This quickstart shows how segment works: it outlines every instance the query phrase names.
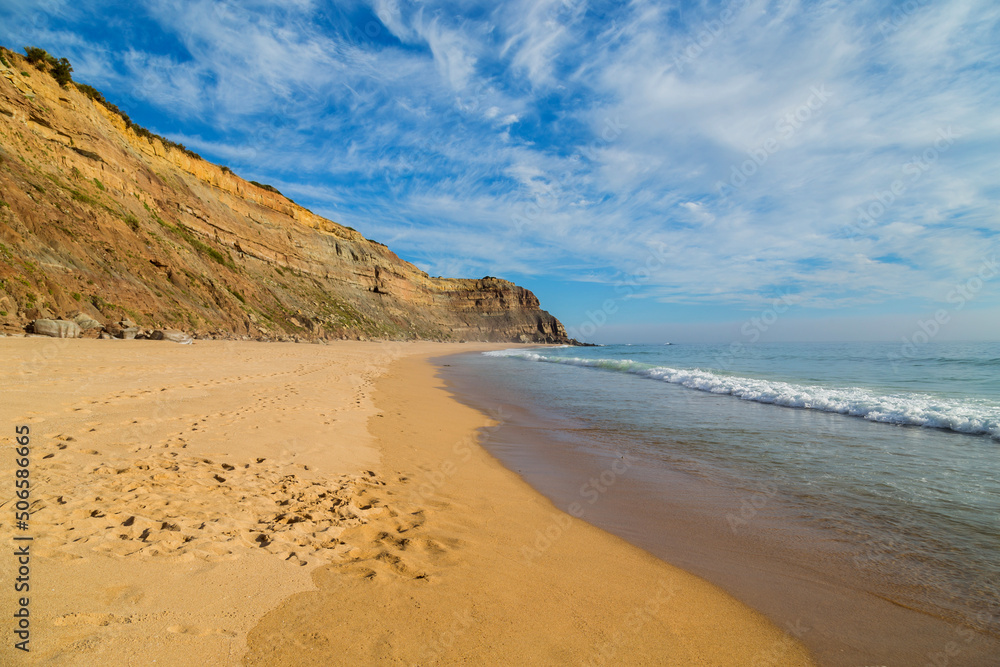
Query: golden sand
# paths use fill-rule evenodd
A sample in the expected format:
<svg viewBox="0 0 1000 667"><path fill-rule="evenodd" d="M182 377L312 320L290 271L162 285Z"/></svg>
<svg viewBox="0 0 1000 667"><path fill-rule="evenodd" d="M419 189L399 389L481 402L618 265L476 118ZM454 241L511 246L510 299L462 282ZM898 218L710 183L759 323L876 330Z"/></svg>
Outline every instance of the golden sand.
<svg viewBox="0 0 1000 667"><path fill-rule="evenodd" d="M32 516L27 532L13 529L14 453L0 457L0 522L4 552L17 536L31 536L30 653L14 650L15 557L0 559L0 664L156 665L517 664L811 665L806 650L766 619L717 588L557 509L477 445L477 430L494 422L449 397L427 358L488 346L345 342L327 346L199 341L192 346L146 341L28 339L1 339L4 449L12 450L15 425L31 427Z"/></svg>

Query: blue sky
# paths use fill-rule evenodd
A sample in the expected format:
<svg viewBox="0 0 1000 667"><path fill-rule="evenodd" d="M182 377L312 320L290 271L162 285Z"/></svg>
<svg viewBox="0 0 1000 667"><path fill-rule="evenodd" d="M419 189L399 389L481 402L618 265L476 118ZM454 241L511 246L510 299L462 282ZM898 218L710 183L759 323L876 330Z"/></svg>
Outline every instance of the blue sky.
<svg viewBox="0 0 1000 667"><path fill-rule="evenodd" d="M270 183L303 205L376 239L433 275L507 278L531 288L575 335L596 341L902 340L938 315L935 340L1000 338L1000 149L1000 5L993 1L823 2L599 2L584 0L488 2L265 0L0 1L0 42L13 49L35 44L74 63L76 80L96 86L138 122L253 180Z"/></svg>

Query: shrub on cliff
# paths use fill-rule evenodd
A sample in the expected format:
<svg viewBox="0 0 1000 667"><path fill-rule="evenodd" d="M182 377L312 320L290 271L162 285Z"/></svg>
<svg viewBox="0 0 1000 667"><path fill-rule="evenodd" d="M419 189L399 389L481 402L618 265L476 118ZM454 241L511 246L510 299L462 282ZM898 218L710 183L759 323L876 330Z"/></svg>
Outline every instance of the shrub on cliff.
<svg viewBox="0 0 1000 667"><path fill-rule="evenodd" d="M57 59L42 48L29 46L24 46L27 61L42 71L49 71L62 88L74 83L78 90L113 113L119 115L127 127L131 129L139 136L151 141L158 139L168 148L179 150L193 159L202 159L200 155L183 145L156 134L133 122L129 116L115 105L107 101L101 93L89 85L73 82L72 78L73 67L67 58Z"/></svg>
<svg viewBox="0 0 1000 667"><path fill-rule="evenodd" d="M278 194L283 196L281 192L273 186L268 184L264 184L254 181L250 181L250 183L260 188L270 192Z"/></svg>
<svg viewBox="0 0 1000 667"><path fill-rule="evenodd" d="M152 142L155 138L159 140L167 147L179 150L194 159L202 159L200 155L178 143L156 134L137 124L123 111L113 104L107 101L101 93L89 85L78 83L74 83L77 89L91 99L122 118L126 126L139 136Z"/></svg>
<svg viewBox="0 0 1000 667"><path fill-rule="evenodd" d="M65 58L57 59L46 51L38 47L32 47L26 46L24 49L27 61L41 71L49 71L60 86L65 87L72 81L72 74L73 68L69 61Z"/></svg>
<svg viewBox="0 0 1000 667"><path fill-rule="evenodd" d="M33 65L38 69L43 70L47 65L51 65L59 62L45 50L38 47L32 47L26 46L24 49L28 62Z"/></svg>
<svg viewBox="0 0 1000 667"><path fill-rule="evenodd" d="M89 85L80 83L74 83L77 89L88 97L101 104L107 106L108 104L101 93Z"/></svg>
<svg viewBox="0 0 1000 667"><path fill-rule="evenodd" d="M65 87L72 82L72 77L73 67L66 58L60 58L56 64L52 65L51 72L52 75L61 87Z"/></svg>

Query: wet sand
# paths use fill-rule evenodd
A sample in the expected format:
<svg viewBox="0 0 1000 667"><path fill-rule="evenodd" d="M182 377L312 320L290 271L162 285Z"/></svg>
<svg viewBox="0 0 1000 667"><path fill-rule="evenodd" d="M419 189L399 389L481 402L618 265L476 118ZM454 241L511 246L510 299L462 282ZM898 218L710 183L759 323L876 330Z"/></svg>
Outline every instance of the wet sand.
<svg viewBox="0 0 1000 667"><path fill-rule="evenodd" d="M651 453L629 447L629 435L621 433L614 448L587 435L588 426L563 416L519 404L518 397L482 381L479 365L463 365L461 357L444 358L441 376L459 401L482 410L503 409L506 422L483 441L485 448L564 511L576 503L585 506L583 519L725 589L797 636L820 664L841 667L864 665L950 665L954 667L994 664L1000 649L1000 638L955 621L911 608L879 594L878 582L866 581L867 572L858 569L854 550L834 541L830 534L806 525L773 498L770 488L724 488L691 470L674 469ZM618 476L605 478L606 488L591 504L588 494L597 480L624 454L631 465ZM736 516L736 530L729 522Z"/></svg>
<svg viewBox="0 0 1000 667"><path fill-rule="evenodd" d="M0 662L56 665L200 664L453 664L457 663L734 665L739 664L812 664L804 647L764 617L715 587L561 511L477 445L478 429L490 429L495 422L450 398L428 357L476 349L475 345L343 343L328 346L197 341L192 347L149 341L65 341L31 338L0 340L7 447L17 424L31 427L32 518L25 535L31 535L31 654L15 653L9 638L0 648ZM0 597L0 615L11 620L16 602L11 592ZM13 558L0 560L0 577L9 583L15 576ZM12 456L3 458L0 476L13 480ZM13 528L5 516L2 539L12 545ZM11 512L12 493L0 495L3 512Z"/></svg>

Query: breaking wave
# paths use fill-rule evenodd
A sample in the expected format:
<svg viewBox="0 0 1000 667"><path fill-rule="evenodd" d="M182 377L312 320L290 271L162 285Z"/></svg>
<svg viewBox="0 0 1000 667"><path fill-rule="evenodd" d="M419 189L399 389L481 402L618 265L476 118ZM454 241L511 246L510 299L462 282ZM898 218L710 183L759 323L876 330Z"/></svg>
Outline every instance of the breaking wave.
<svg viewBox="0 0 1000 667"><path fill-rule="evenodd" d="M731 396L745 400L794 408L808 409L861 417L869 421L944 429L966 434L989 435L1000 441L1000 406L972 400L950 399L915 393L878 394L869 389L856 387L835 388L729 375L703 369L680 369L651 365L623 359L592 359L552 356L528 350L515 349L485 352L484 356L516 358L530 361L588 367L626 373L679 385L699 391Z"/></svg>

